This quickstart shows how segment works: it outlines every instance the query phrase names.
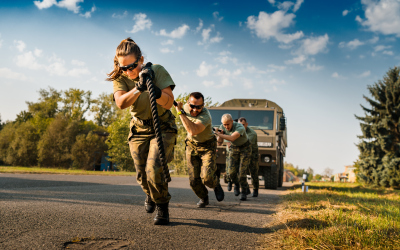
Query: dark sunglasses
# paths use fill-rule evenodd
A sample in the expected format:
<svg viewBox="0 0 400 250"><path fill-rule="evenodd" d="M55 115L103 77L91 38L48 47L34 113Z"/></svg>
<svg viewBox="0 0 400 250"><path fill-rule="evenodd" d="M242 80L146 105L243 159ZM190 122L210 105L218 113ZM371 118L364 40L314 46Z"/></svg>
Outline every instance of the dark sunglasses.
<svg viewBox="0 0 400 250"><path fill-rule="evenodd" d="M140 57L138 57L136 61L133 63L126 66L119 66L120 69L125 72L125 71L129 70L131 71L137 67L139 63L138 60L139 62Z"/></svg>
<svg viewBox="0 0 400 250"><path fill-rule="evenodd" d="M193 109L201 109L204 105L205 104L199 105L194 105L189 103L189 106Z"/></svg>

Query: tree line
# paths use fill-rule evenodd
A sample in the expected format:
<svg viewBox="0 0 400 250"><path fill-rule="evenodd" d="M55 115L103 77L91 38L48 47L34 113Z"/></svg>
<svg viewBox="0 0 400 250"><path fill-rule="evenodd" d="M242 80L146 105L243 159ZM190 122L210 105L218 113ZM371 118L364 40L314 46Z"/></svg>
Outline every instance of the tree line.
<svg viewBox="0 0 400 250"><path fill-rule="evenodd" d="M39 89L39 99L35 102L26 102L28 108L18 114L15 120L2 122L0 115L0 164L16 166L34 166L58 168L93 170L95 164L99 163L102 156L107 155L108 159L120 170L129 171L135 171L134 165L127 142L129 130L129 124L131 117L129 109L121 110L116 106L113 100L113 94L103 93L96 98L92 98L92 92L71 88L62 92L50 87L46 89ZM178 174L187 174L187 169L185 165L185 146L183 142L186 136L186 131L177 115L174 106L170 110L176 117L178 132L177 144L174 151L174 160L168 166ZM178 96L175 100L185 102L189 99L189 94L185 93ZM213 106L218 104L212 102L208 96L205 100L205 106Z"/></svg>

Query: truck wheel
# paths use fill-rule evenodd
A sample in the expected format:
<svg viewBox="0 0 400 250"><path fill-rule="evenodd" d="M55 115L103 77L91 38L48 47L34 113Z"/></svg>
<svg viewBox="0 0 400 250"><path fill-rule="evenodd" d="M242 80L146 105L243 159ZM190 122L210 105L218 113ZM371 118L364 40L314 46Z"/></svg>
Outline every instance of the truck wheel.
<svg viewBox="0 0 400 250"><path fill-rule="evenodd" d="M277 172L276 167L277 166L273 167L270 168L267 167L265 170L265 177L264 175L265 183L265 189L277 189L278 185L279 173L279 169Z"/></svg>
<svg viewBox="0 0 400 250"><path fill-rule="evenodd" d="M282 187L283 183L284 167L283 161L283 157L284 156L280 155L279 172L279 178L278 187Z"/></svg>

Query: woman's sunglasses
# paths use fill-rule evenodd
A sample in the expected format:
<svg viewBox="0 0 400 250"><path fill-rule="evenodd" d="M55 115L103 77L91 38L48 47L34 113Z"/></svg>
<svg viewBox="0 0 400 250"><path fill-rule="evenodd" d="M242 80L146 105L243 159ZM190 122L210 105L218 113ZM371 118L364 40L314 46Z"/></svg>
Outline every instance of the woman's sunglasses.
<svg viewBox="0 0 400 250"><path fill-rule="evenodd" d="M139 63L138 60L139 62L140 57L138 57L136 61L133 63L126 66L119 66L120 69L125 72L125 71L129 70L131 71L137 67Z"/></svg>

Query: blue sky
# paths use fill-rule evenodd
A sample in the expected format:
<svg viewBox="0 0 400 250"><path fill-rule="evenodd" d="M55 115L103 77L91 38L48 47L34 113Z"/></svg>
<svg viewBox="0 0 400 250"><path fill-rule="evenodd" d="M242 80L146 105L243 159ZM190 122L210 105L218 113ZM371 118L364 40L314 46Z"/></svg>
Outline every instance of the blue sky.
<svg viewBox="0 0 400 250"><path fill-rule="evenodd" d="M361 132L354 114L363 115L360 104L366 105L362 96L368 94L367 87L383 77L390 67L398 66L400 62L398 39L400 35L400 0L298 0L284 1L270 0L247 2L239 1L127 1L63 0L49 0L31 1L22 0L0 2L0 113L2 120L14 120L19 112L27 109L26 101L37 101L38 90L50 86L60 90L75 88L92 91L94 98L103 92L112 93L112 83L104 81L106 74L112 70L112 61L116 47L125 37L131 37L139 44L147 61L163 65L171 74L176 84L175 95L186 92L200 91L217 103L234 98L251 98L268 99L279 104L286 113L288 125L288 145L286 161L303 168L311 167L319 174L328 166L338 172L358 158L357 137Z"/></svg>

